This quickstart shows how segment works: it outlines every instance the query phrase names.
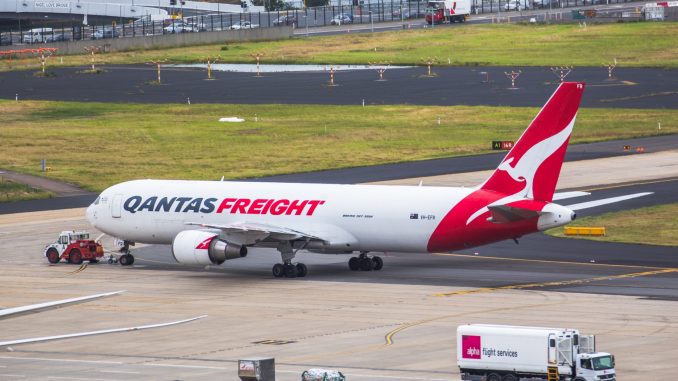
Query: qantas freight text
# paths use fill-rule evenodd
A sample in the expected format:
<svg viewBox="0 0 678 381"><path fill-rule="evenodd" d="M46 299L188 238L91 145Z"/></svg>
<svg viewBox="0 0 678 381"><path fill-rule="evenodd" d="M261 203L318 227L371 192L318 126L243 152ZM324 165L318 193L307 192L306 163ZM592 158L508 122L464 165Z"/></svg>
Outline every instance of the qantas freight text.
<svg viewBox="0 0 678 381"><path fill-rule="evenodd" d="M220 200L216 198L166 197L152 196L144 200L141 196L133 196L126 199L122 208L131 213L146 211L151 212L212 213L246 214L253 215L301 215L312 216L318 207L326 202L321 200L260 199L238 198L224 198Z"/></svg>

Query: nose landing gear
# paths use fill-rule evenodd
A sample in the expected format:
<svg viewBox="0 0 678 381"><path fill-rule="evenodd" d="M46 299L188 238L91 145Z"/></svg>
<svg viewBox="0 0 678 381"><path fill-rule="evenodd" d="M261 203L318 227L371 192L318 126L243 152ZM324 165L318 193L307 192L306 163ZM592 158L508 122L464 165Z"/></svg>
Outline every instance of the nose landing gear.
<svg viewBox="0 0 678 381"><path fill-rule="evenodd" d="M373 256L371 257L367 255L367 252L363 252L357 257L352 257L348 262L350 270L355 271L373 271L371 270L380 271L383 267L383 261L381 257L377 256Z"/></svg>

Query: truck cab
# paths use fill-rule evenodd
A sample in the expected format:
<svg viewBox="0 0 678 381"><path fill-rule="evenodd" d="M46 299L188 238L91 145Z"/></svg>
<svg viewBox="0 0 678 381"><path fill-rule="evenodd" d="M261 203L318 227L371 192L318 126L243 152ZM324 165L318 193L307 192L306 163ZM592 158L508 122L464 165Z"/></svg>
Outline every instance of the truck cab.
<svg viewBox="0 0 678 381"><path fill-rule="evenodd" d="M446 21L452 22L465 22L471 11L471 4L470 0L459 0L455 1L451 0L435 0L427 2L426 13L426 22L429 24L440 24Z"/></svg>
<svg viewBox="0 0 678 381"><path fill-rule="evenodd" d="M600 380L616 380L616 373L614 368L615 364L614 356L608 353L602 352L597 352L595 353L584 353L578 354L577 359L576 376L575 380L597 381Z"/></svg>

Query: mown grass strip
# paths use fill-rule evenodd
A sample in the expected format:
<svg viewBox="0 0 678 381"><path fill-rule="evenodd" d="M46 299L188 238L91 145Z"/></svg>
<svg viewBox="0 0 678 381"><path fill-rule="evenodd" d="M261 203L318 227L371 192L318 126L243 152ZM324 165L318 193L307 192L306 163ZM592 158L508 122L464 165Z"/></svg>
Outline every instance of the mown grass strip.
<svg viewBox="0 0 678 381"><path fill-rule="evenodd" d="M22 200L29 200L49 198L54 195L50 192L42 191L28 186L3 179L0 173L0 202L10 202Z"/></svg>
<svg viewBox="0 0 678 381"><path fill-rule="evenodd" d="M123 64L146 63L157 60L178 63L206 62L207 57L221 57L220 63L255 63L255 53L263 54L262 63L327 64L366 64L370 62L387 62L398 65L420 65L428 57L436 57L440 65L579 66L601 66L617 58L620 67L678 67L678 22L662 22L658 23L620 23L590 24L585 29L576 24L542 25L508 24L495 25L489 24L460 25L453 27L421 29L374 33L346 33L332 36L298 37L289 40L195 46L158 50L148 50L100 55L96 60L101 64ZM84 55L64 57L63 65L90 65L90 56ZM37 59L31 58L13 62L14 67L19 69L38 65ZM57 66L59 61L52 59L49 64ZM0 70L8 70L7 61Z"/></svg>
<svg viewBox="0 0 678 381"><path fill-rule="evenodd" d="M598 241L670 246L678 246L678 203L662 205L605 214L599 216L582 218L573 222L569 226L605 226L607 235L602 237L580 236L567 236L567 238L588 239ZM563 228L556 228L546 232L553 236L564 237Z"/></svg>
<svg viewBox="0 0 678 381"><path fill-rule="evenodd" d="M518 138L537 112L538 108L470 106L392 106L262 105L212 105L124 104L34 101L0 101L0 117L3 127L0 131L0 167L62 180L96 191L121 181L140 178L218 179L222 176L231 179L398 162L474 154L490 151L491 140L513 140ZM581 109L571 142L578 143L656 135L656 120L661 120L663 134L678 133L678 110ZM246 119L244 123L219 123L218 118L236 116ZM52 171L45 174L39 172L40 159L46 159Z"/></svg>

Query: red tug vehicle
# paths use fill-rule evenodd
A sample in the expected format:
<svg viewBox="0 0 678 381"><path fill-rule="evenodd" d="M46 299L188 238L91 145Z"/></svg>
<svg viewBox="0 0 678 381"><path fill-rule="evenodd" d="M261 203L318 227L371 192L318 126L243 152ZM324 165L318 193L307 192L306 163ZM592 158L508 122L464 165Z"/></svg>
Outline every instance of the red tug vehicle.
<svg viewBox="0 0 678 381"><path fill-rule="evenodd" d="M99 242L89 239L89 233L85 231L62 231L56 243L49 244L45 249L45 255L50 263L55 264L63 259L73 264L80 264L85 260L91 263L97 263L99 259L104 256L104 251L103 247Z"/></svg>

